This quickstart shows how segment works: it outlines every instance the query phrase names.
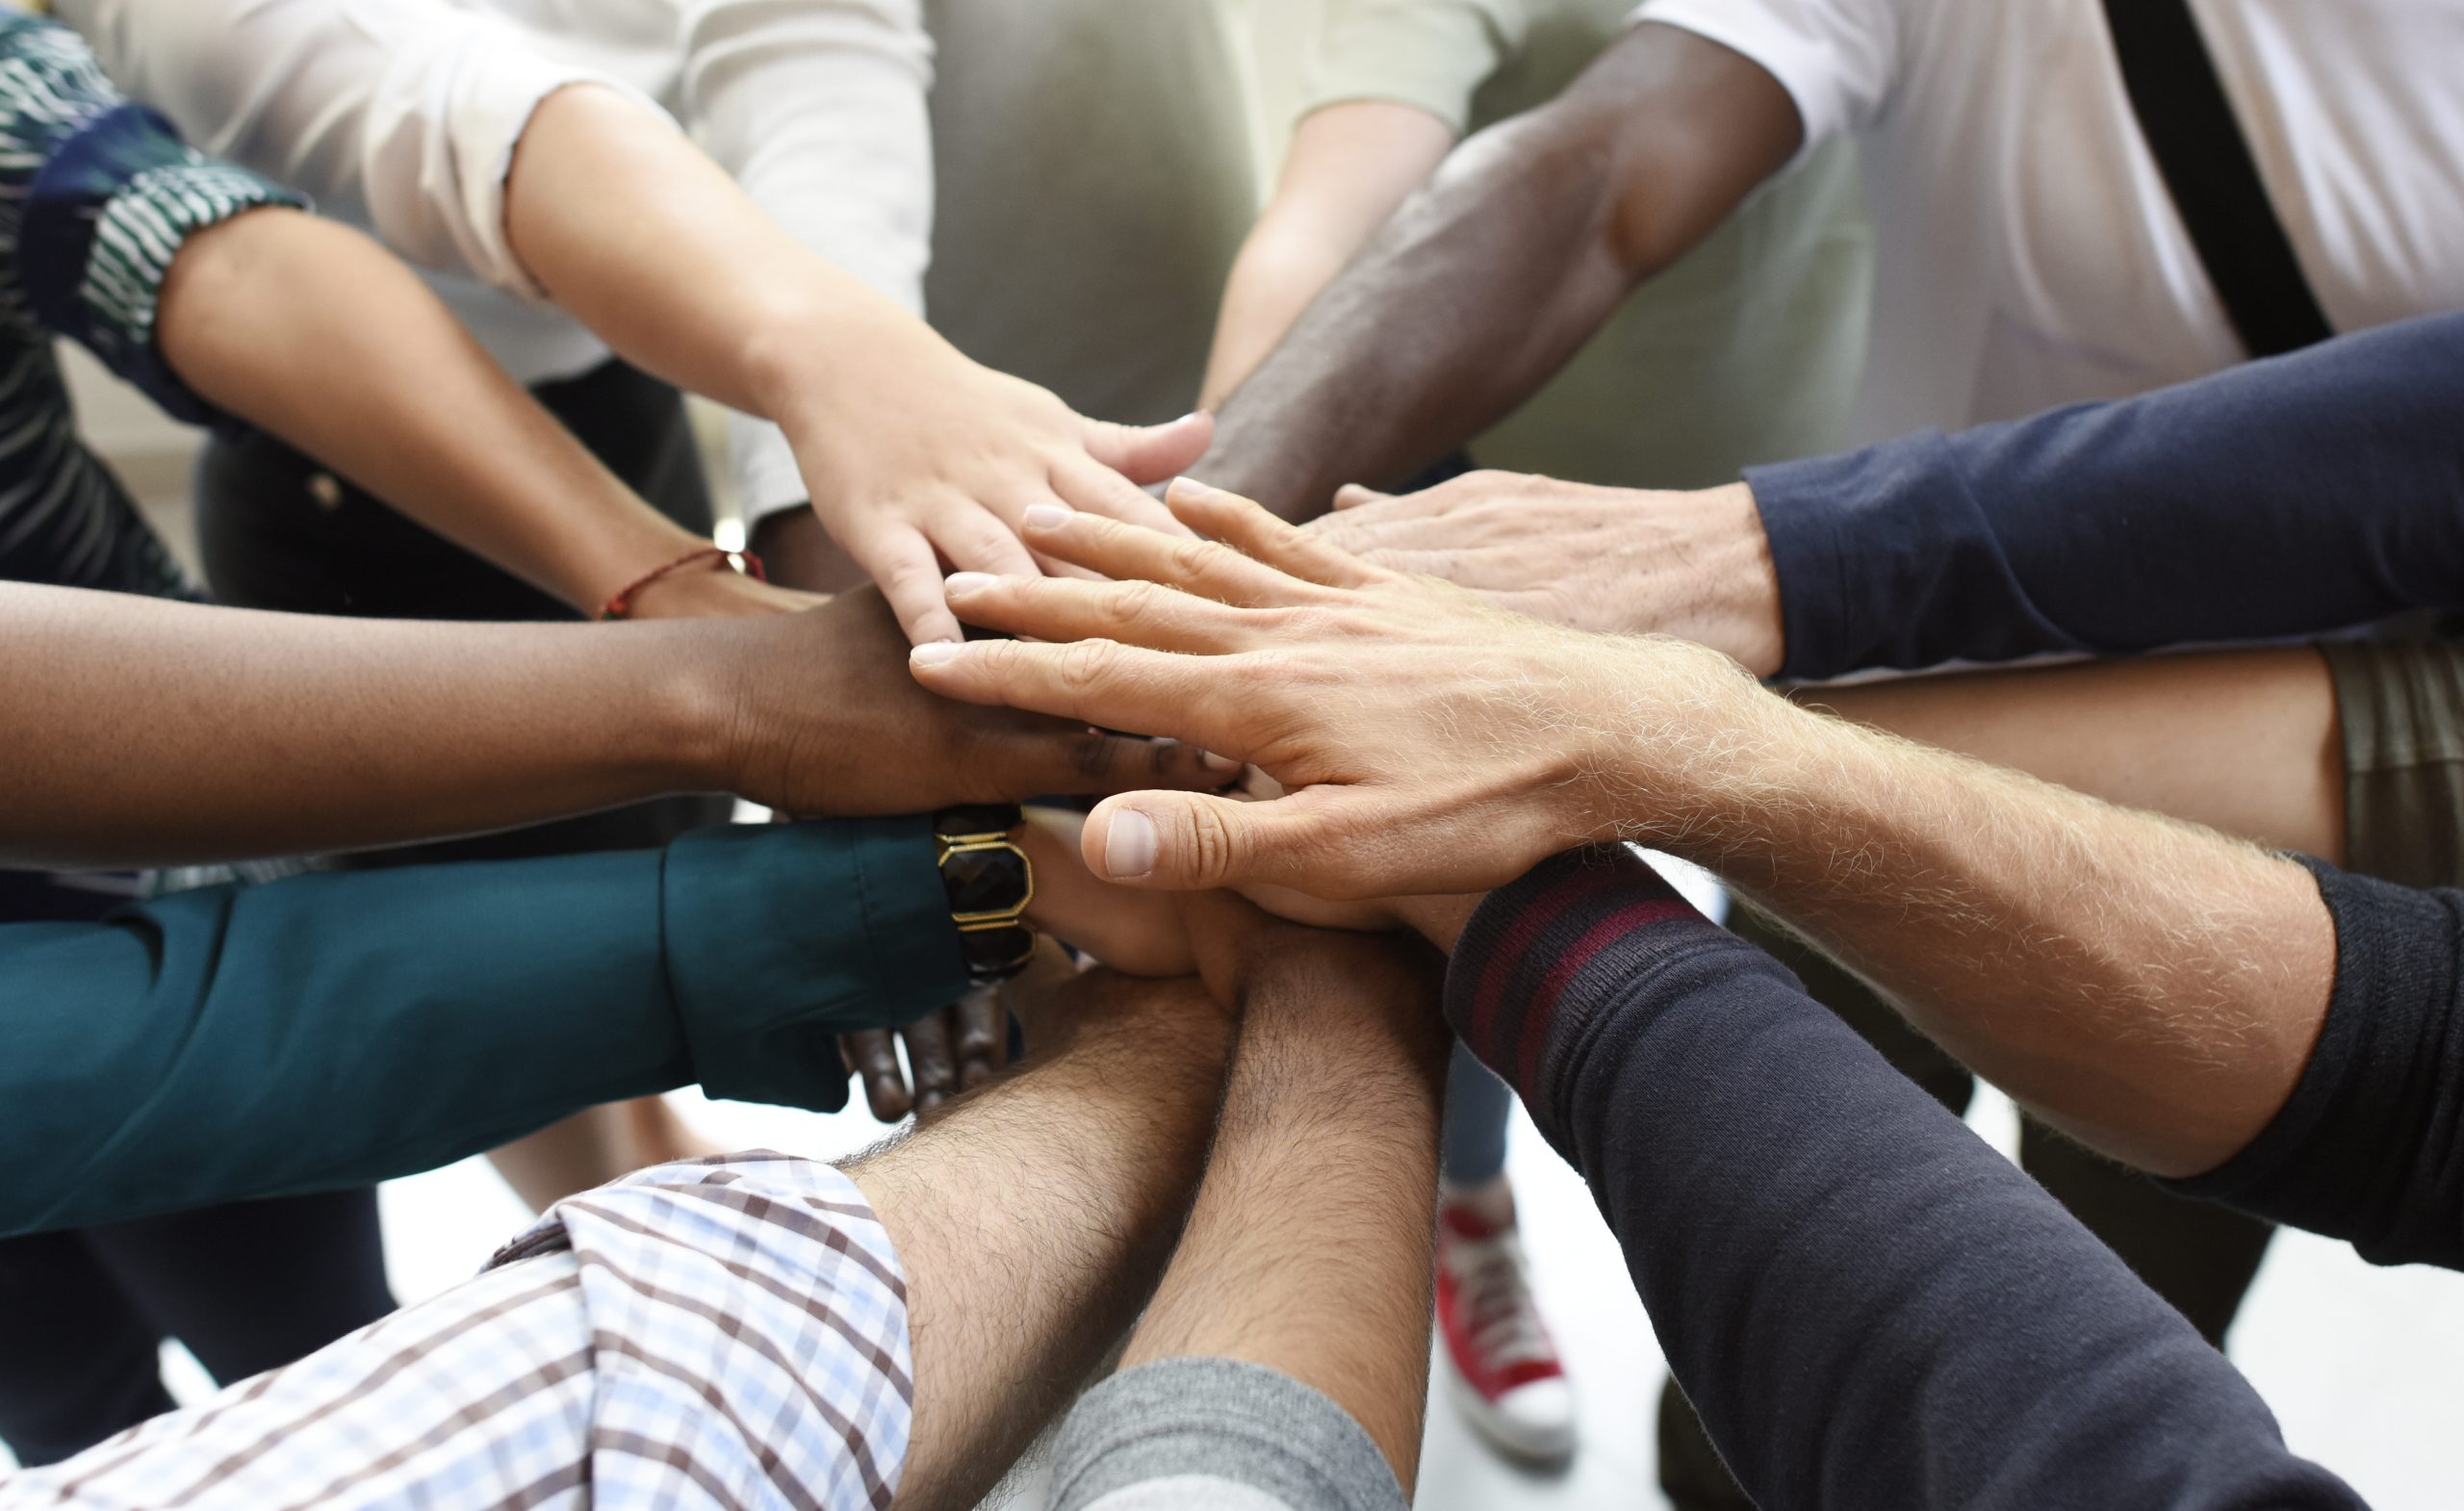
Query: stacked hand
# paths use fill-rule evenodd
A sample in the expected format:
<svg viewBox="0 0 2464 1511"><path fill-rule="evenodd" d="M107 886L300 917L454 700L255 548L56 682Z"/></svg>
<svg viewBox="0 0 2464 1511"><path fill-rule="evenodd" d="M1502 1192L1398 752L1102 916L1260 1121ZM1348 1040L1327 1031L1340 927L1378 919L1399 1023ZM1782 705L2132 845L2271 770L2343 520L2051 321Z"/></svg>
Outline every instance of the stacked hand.
<svg viewBox="0 0 2464 1511"><path fill-rule="evenodd" d="M1171 536L1082 514L1031 511L1024 535L1036 551L1117 580L953 576L950 602L964 620L1029 639L918 647L911 660L925 686L958 699L1030 708L1110 728L1173 735L1259 766L1288 789L1278 800L1247 805L1219 794L1142 792L1108 800L1091 814L1083 848L1092 869L1109 880L1180 889L1268 883L1335 898L1485 891L1566 847L1685 821L1682 812L1652 810L1652 769L1717 760L1719 741L1748 737L1769 699L1726 656L1681 641L1587 635L1502 611L1463 589L1371 565L1236 497L1182 481L1166 501L1203 540Z"/></svg>
<svg viewBox="0 0 2464 1511"><path fill-rule="evenodd" d="M1722 650L1762 677L1782 667L1784 632L1776 574L1754 495L1742 482L1690 493L1618 489L1499 472L1475 472L1420 493L1390 497L1353 486L1337 495L1337 510L1310 525L1319 536L1378 567L1450 580L1506 609L1568 627L1605 633L1667 633Z"/></svg>
<svg viewBox="0 0 2464 1511"><path fill-rule="evenodd" d="M718 776L706 784L800 816L863 816L927 812L957 804L1021 800L1036 795L1110 793L1145 785L1216 788L1238 768L1194 748L1096 733L1085 725L1004 708L965 706L936 695L893 672L907 644L880 593L863 588L804 612L709 621L692 626L685 680L701 704L694 727L715 732L716 747L696 765Z"/></svg>
<svg viewBox="0 0 2464 1511"><path fill-rule="evenodd" d="M1162 426L1131 427L1084 419L1049 391L973 363L928 330L898 328L866 346L866 361L819 364L779 418L795 449L816 514L833 538L884 592L911 642L956 641L961 629L942 599L943 561L962 569L1032 575L1040 569L1017 537L1020 517L1035 504L1065 507L1168 530L1178 527L1142 485L1167 479L1201 455L1214 433L1211 419L1197 414Z"/></svg>

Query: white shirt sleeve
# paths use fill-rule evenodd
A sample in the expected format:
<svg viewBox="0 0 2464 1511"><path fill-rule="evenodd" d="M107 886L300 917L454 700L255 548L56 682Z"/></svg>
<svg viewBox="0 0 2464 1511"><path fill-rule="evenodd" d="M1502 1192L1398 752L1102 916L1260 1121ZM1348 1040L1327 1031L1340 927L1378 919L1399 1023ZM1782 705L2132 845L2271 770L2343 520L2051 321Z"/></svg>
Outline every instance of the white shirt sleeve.
<svg viewBox="0 0 2464 1511"><path fill-rule="evenodd" d="M656 104L610 75L544 59L509 22L435 0L61 0L57 13L90 40L108 72L131 96L160 109L199 147L311 194L327 214L365 224L400 256L426 268L468 275L526 298L541 295L507 243L503 192L516 144L539 103L558 89L584 82L617 89L665 119Z"/></svg>
<svg viewBox="0 0 2464 1511"><path fill-rule="evenodd" d="M927 103L933 80L933 50L918 0L691 0L685 24L684 107L703 144L760 208L799 242L920 315L930 256L935 189L932 134ZM783 433L767 423L737 415L732 423L730 444L740 509L749 523L806 502L808 495Z"/></svg>
<svg viewBox="0 0 2464 1511"><path fill-rule="evenodd" d="M1805 138L1798 158L1835 137L1851 134L1870 122L1886 102L1897 83L1906 0L1648 0L1634 13L1634 20L1664 23L1693 32L1749 58L1773 75L1789 93L1801 114ZM1956 4L1994 3L1990 0L1950 0Z"/></svg>

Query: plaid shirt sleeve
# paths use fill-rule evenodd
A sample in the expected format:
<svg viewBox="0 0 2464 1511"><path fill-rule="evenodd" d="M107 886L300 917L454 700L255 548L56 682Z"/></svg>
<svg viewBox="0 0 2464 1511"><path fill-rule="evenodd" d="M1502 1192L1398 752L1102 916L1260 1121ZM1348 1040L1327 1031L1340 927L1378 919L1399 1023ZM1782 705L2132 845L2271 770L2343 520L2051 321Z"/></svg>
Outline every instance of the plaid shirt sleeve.
<svg viewBox="0 0 2464 1511"><path fill-rule="evenodd" d="M176 418L202 424L219 420L219 414L175 376L155 349L154 331L159 296L173 259L188 237L251 209L269 205L303 206L302 196L247 171L205 156L185 144L163 115L126 100L104 75L82 38L55 22L0 14L0 309L21 332L73 338Z"/></svg>
<svg viewBox="0 0 2464 1511"><path fill-rule="evenodd" d="M369 1326L298 1363L235 1386L202 1405L156 1419L66 1462L0 1480L0 1508L246 1508L415 1505L448 1511L522 1507L812 1507L827 1511L886 1511L894 1496L909 1439L913 1393L904 1278L887 1236L853 1181L826 1164L756 1152L654 1167L559 1204L466 1285Z"/></svg>

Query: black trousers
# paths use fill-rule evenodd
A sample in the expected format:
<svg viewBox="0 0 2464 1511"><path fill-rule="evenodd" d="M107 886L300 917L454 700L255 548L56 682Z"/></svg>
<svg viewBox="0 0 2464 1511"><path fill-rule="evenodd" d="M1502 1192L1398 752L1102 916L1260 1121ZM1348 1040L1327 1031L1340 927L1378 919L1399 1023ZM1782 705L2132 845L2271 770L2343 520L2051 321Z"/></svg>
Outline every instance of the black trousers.
<svg viewBox="0 0 2464 1511"><path fill-rule="evenodd" d="M160 1341L178 1337L221 1382L288 1363L391 1311L372 1190L217 1207L116 1226L0 1242L0 1432L23 1463L55 1462L169 1407L156 1366ZM197 469L197 529L215 599L240 606L350 616L501 622L576 619L575 610L427 530L270 436L218 437ZM532 391L613 472L672 519L706 534L713 515L696 447L678 393L619 361ZM675 798L502 833L343 858L346 868L652 847L728 816L729 798ZM24 890L0 884L0 909Z"/></svg>

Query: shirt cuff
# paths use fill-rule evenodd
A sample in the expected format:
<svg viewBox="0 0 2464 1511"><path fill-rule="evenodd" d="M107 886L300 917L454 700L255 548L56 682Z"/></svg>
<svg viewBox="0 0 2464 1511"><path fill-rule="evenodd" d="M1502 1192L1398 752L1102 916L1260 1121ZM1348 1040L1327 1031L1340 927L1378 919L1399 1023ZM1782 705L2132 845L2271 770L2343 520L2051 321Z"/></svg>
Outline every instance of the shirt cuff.
<svg viewBox="0 0 2464 1511"><path fill-rule="evenodd" d="M191 235L265 205L304 208L304 197L244 169L207 158L182 142L168 120L147 107L131 104L108 109L61 143L29 189L18 255L29 301L45 326L89 347L116 373L138 386L170 415L192 423L220 421L219 412L176 376L161 357L154 339L161 292L172 263Z"/></svg>
<svg viewBox="0 0 2464 1511"><path fill-rule="evenodd" d="M1475 93L1499 65L1511 40L1501 35L1491 15L1470 5L1417 5L1358 8L1328 19L1322 44L1302 76L1300 117L1339 102L1382 101L1417 107L1441 119L1458 139L1468 131Z"/></svg>
<svg viewBox="0 0 2464 1511"><path fill-rule="evenodd" d="M1670 955L1719 942L1757 954L1701 916L1647 861L1626 845L1581 847L1548 859L1518 881L1488 895L1467 925L1450 961L1444 989L1445 1014L1466 1046L1518 1092L1544 1137L1564 1153L1568 1072L1593 1017L1615 1009L1617 982L1647 977Z"/></svg>
<svg viewBox="0 0 2464 1511"><path fill-rule="evenodd" d="M2007 577L2007 566L1969 558L1961 548L1975 538L1975 506L1966 492L1950 441L1937 429L1837 454L1748 469L1743 474L1761 518L1780 595L1784 641L1784 680L1821 680L1878 664L1899 666L1924 658L1907 653L1918 641L1930 641L1928 618L1981 585L1950 581L1957 571L1974 571L1999 584Z"/></svg>
<svg viewBox="0 0 2464 1511"><path fill-rule="evenodd" d="M549 97L567 88L587 85L612 90L673 128L675 120L655 100L612 75L557 63L532 52L515 34L503 46L490 45L486 36L468 45L462 65L455 70L444 119L455 204L448 225L453 244L450 248L433 245L408 226L378 225L386 240L424 266L447 267L456 257L474 276L507 294L535 302L548 302L549 295L515 255L506 227L506 192L516 151L535 114Z"/></svg>
<svg viewBox="0 0 2464 1511"><path fill-rule="evenodd" d="M2208 1174L2160 1183L2186 1196L2217 1202L2350 1242L2364 1258L2377 1264L2429 1263L2456 1268L2464 1260L2451 1202L2420 1200L2420 1191L2439 1181L2435 1152L2450 1140L2432 1130L2451 1125L2452 1106L2442 1102L2437 1082L2453 1057L2449 1030L2464 969L2464 920L2455 892L2403 887L2345 872L2309 857L2296 857L2314 876L2335 930L2336 969L2328 1012L2302 1073L2286 1103L2247 1146Z"/></svg>
<svg viewBox="0 0 2464 1511"><path fill-rule="evenodd" d="M724 826L684 836L667 848L662 883L662 925L673 995L700 1081L710 1096L834 1111L846 1104L846 1071L834 1042L840 1032L901 1025L961 999L970 985L926 818L905 817L771 826Z"/></svg>

